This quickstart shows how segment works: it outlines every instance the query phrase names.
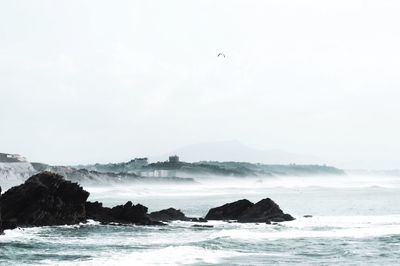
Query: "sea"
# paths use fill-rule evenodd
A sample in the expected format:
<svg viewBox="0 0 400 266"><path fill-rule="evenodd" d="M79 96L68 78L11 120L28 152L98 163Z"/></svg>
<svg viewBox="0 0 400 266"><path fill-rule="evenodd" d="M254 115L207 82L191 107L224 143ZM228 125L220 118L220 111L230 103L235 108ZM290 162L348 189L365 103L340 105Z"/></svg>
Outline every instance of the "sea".
<svg viewBox="0 0 400 266"><path fill-rule="evenodd" d="M280 177L235 178L225 177L197 178L194 184L168 183L163 184L147 183L111 183L100 185L83 185L90 193L89 201L100 200L107 206L122 204L129 200L135 203L141 203L149 208L149 212L170 207L181 209L187 216L204 217L210 208L245 198L255 202L268 197L274 200L284 212L291 214L297 220L275 224L251 223L242 224L233 222L211 221L200 225L210 225L214 227L192 227L197 223L177 221L170 223L166 226L125 226L101 225L95 221L72 226L54 226L6 230L4 235L0 236L0 265L400 265L400 177L358 176Z"/></svg>

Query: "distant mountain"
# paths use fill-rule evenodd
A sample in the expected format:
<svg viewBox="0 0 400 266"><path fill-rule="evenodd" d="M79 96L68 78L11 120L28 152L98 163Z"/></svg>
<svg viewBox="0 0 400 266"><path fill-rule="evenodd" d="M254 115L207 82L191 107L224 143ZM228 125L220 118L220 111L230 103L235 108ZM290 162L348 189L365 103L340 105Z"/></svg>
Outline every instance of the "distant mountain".
<svg viewBox="0 0 400 266"><path fill-rule="evenodd" d="M167 159L169 155L175 154L179 156L182 161L190 162L209 161L225 161L246 162L272 164L289 164L293 163L300 164L322 164L321 160L315 157L307 155L291 153L279 150L262 150L249 147L237 141L223 141L221 142L210 142L191 145L174 150L166 154L160 156L150 157L150 161L163 161Z"/></svg>

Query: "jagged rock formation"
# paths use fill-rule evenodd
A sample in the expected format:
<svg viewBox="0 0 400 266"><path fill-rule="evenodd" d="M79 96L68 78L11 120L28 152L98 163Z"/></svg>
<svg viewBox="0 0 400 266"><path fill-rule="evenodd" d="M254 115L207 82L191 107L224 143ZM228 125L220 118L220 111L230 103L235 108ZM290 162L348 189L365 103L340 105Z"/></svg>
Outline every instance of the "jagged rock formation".
<svg viewBox="0 0 400 266"><path fill-rule="evenodd" d="M86 202L86 215L87 219L92 219L100 222L104 224L113 223L124 224L128 224L130 223L140 225L162 225L163 223L151 219L147 214L147 207L140 204L134 205L129 201L124 205L119 205L113 208L103 207L102 203L95 201L97 202Z"/></svg>
<svg viewBox="0 0 400 266"><path fill-rule="evenodd" d="M200 222L207 222L207 220L203 218L186 217L186 215L180 210L178 210L174 208L170 208L166 209L150 213L149 217L155 220L164 221L162 222L175 221L181 221Z"/></svg>
<svg viewBox="0 0 400 266"><path fill-rule="evenodd" d="M232 203L228 203L219 207L214 208L210 209L208 213L205 217L205 219L214 220L236 220L248 209L254 205L254 204L246 199L242 199Z"/></svg>
<svg viewBox="0 0 400 266"><path fill-rule="evenodd" d="M210 209L205 218L205 219L210 220L236 220L243 223L258 222L263 222L267 223L276 222L290 221L295 219L291 215L285 214L275 202L268 198L263 199L255 204L245 199L223 205L222 206Z"/></svg>
<svg viewBox="0 0 400 266"><path fill-rule="evenodd" d="M96 202L92 203L86 201L89 195L89 193L76 183L66 180L60 175L49 172L43 172L29 178L25 183L10 189L2 195L0 200L2 223L3 229L11 229L17 227L23 227L53 225L76 224L84 222L88 219L93 219L105 223L135 224L142 225L153 225L162 224L161 222L153 221L147 214L147 207L138 204L134 205L129 201L125 205L121 205L111 208L103 207L102 203Z"/></svg>
<svg viewBox="0 0 400 266"><path fill-rule="evenodd" d="M48 172L35 175L26 180L24 184L11 188L2 195L1 202L1 213L3 221L3 225L5 229L12 228L18 226L39 226L52 225L75 224L86 220L85 203L90 194L77 184L65 180L62 176Z"/></svg>
<svg viewBox="0 0 400 266"><path fill-rule="evenodd" d="M185 216L185 214L179 210L173 208L169 208L167 209L150 213L149 215L152 219L162 221L167 221L180 220L185 221L189 220L189 218Z"/></svg>
<svg viewBox="0 0 400 266"><path fill-rule="evenodd" d="M1 210L1 194L2 190L0 186L0 235L3 234L3 227L2 223Z"/></svg>
<svg viewBox="0 0 400 266"><path fill-rule="evenodd" d="M194 218L186 217L184 213L179 210L171 208L147 214L148 208L140 204L135 205L130 201L123 205L119 205L112 208L105 207L99 202L87 202L89 193L76 183L65 180L63 176L50 172L44 172L32 176L21 185L11 188L2 195L0 190L0 234L5 229L12 229L16 227L44 226L51 225L77 224L92 219L108 225L109 224L163 225L162 221L172 221L176 220L198 222L204 222L208 220L236 220L240 222L280 222L294 220L292 216L284 213L275 202L268 198L261 200L255 204L245 199L223 205L219 207L210 209L205 218Z"/></svg>

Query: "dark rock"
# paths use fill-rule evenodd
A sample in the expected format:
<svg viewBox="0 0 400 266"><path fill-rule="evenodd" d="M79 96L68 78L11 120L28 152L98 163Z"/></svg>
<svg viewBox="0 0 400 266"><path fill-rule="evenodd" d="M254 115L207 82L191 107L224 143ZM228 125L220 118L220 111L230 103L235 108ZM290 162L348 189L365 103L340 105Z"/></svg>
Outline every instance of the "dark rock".
<svg viewBox="0 0 400 266"><path fill-rule="evenodd" d="M8 220L3 220L2 222L2 226L3 230L8 229L14 229L18 227L17 222L17 220L15 219L10 219Z"/></svg>
<svg viewBox="0 0 400 266"><path fill-rule="evenodd" d="M207 220L203 218L191 217L186 217L184 213L180 210L178 210L173 208L170 208L150 213L149 216L151 219L161 221L167 222L172 221L180 221L199 222L207 222Z"/></svg>
<svg viewBox="0 0 400 266"><path fill-rule="evenodd" d="M2 190L0 186L0 235L3 234L3 227L2 223L1 210L1 192Z"/></svg>
<svg viewBox="0 0 400 266"><path fill-rule="evenodd" d="M110 208L105 207L104 208L102 203L97 201L93 202L88 201L88 202L85 203L86 215L87 219L90 219L101 222L107 220L108 217L110 221L109 222L112 220L109 214Z"/></svg>
<svg viewBox="0 0 400 266"><path fill-rule="evenodd" d="M86 221L85 203L89 195L89 193L76 183L68 182L60 175L48 172L44 172L33 176L26 180L24 184L14 187L5 192L0 200L1 206L1 213L4 229L10 229L19 226L25 227L30 226L62 225L67 224L75 224Z"/></svg>
<svg viewBox="0 0 400 266"><path fill-rule="evenodd" d="M290 221L295 219L291 215L285 214L275 202L268 198L266 198L254 204L247 200L241 200L231 203L229 203L219 207L210 209L208 213L205 218L211 220L236 220L242 223L256 223L261 222L269 224L272 222L277 222Z"/></svg>
<svg viewBox="0 0 400 266"><path fill-rule="evenodd" d="M202 217L198 218L189 218L189 221L194 222L204 222L202 223L207 222L209 221L204 218L200 218Z"/></svg>
<svg viewBox="0 0 400 266"><path fill-rule="evenodd" d="M258 202L246 210L237 218L238 222L266 222L268 221L277 222L290 221L295 219L288 214L285 214L275 202L268 198L266 198Z"/></svg>
<svg viewBox="0 0 400 266"><path fill-rule="evenodd" d="M215 226L211 225L204 225L194 224L196 225L192 225L192 227L201 228L212 228Z"/></svg>
<svg viewBox="0 0 400 266"><path fill-rule="evenodd" d="M150 213L149 216L151 218L154 220L163 221L171 221L175 220L188 221L189 219L190 218L186 217L184 213L183 213L179 210L173 208L170 208Z"/></svg>
<svg viewBox="0 0 400 266"><path fill-rule="evenodd" d="M112 208L103 207L102 203L95 201L97 202L86 202L86 215L88 219L92 219L100 222L103 224L126 224L149 225L163 225L163 223L153 220L147 215L147 207L139 204L133 205L131 201L129 201L124 205L119 205Z"/></svg>
<svg viewBox="0 0 400 266"><path fill-rule="evenodd" d="M260 201L255 204L245 199L223 205L219 207L210 209L205 218L195 218L187 217L179 210L171 208L147 214L147 207L140 204L135 205L130 201L123 205L119 205L112 208L105 207L99 202L86 202L89 193L76 183L65 180L61 175L49 172L43 172L29 178L24 184L11 188L2 195L0 190L0 235L6 229L21 227L53 225L76 224L91 219L98 221L103 224L122 225L130 224L143 225L164 225L161 221L169 221L178 220L196 222L207 222L207 220L236 220L240 222L262 222L266 223L287 221L294 220L292 216L284 213L275 202L268 198ZM212 227L208 225L194 225L194 227Z"/></svg>
<svg viewBox="0 0 400 266"><path fill-rule="evenodd" d="M113 207L110 211L110 215L115 218L122 221L128 221L132 223L141 224L149 224L150 219L147 215L147 207L144 206L140 204L135 205L130 201L129 201L124 205L120 205Z"/></svg>
<svg viewBox="0 0 400 266"><path fill-rule="evenodd" d="M307 218L312 218L314 216L310 215L305 215L302 217Z"/></svg>
<svg viewBox="0 0 400 266"><path fill-rule="evenodd" d="M254 205L254 204L246 199L243 199L232 203L228 203L222 206L210 209L206 216L205 215L205 219L210 220L236 220L248 209Z"/></svg>
<svg viewBox="0 0 400 266"><path fill-rule="evenodd" d="M284 217L273 217L269 219L267 217L267 221L270 221L278 223L278 222L282 222L287 221ZM294 219L291 219L288 221L292 220Z"/></svg>
<svg viewBox="0 0 400 266"><path fill-rule="evenodd" d="M90 194L77 184L66 180L60 175L49 172L43 172L29 178L24 184L12 188L5 192L0 199L0 233L5 229L12 229L18 227L75 224L91 219L98 221L104 224L113 224L120 225L124 224L151 225L163 225L163 223L150 218L147 213L147 207L139 204L134 205L129 201L124 205L116 206L112 208L105 207L99 202L85 202Z"/></svg>

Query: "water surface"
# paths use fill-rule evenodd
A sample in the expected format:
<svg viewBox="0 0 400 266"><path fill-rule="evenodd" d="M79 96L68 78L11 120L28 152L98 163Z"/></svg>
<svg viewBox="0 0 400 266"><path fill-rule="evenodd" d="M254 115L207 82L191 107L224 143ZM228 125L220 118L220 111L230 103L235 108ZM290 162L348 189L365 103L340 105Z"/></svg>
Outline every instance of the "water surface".
<svg viewBox="0 0 400 266"><path fill-rule="evenodd" d="M133 265L174 265L178 264L201 265L329 265L337 264L346 265L400 265L400 179L383 177L347 177L296 177L247 179L201 180L196 185L170 184L161 185L147 184L118 184L103 186L85 186L91 193L90 200L99 200L110 206L123 203L128 200L148 206L150 211L171 207L179 208L189 216L204 216L209 208L232 201L244 198L254 201L269 197L278 203L284 211L293 215L297 220L276 225L258 224L241 224L211 221L207 223L214 228L194 228L190 222L173 222L166 226L122 226L100 225L94 221L80 225L19 229L6 231L6 235L0 237L0 264L9 265ZM305 214L313 215L313 218L303 218Z"/></svg>

